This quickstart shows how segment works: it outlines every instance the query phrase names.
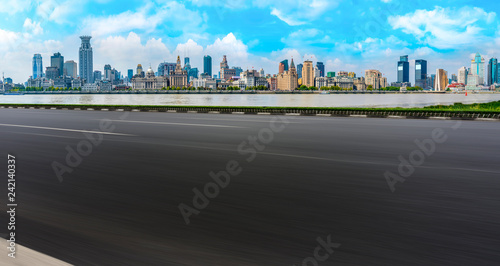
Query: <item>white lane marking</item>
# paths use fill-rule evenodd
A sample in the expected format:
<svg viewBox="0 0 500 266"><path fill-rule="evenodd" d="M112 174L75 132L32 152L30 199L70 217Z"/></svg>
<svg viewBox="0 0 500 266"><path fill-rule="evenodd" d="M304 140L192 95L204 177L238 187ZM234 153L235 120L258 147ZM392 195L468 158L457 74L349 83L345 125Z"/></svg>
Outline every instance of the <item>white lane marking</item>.
<svg viewBox="0 0 500 266"><path fill-rule="evenodd" d="M109 135L113 135L130 136L135 136L135 135L119 133L107 132L99 131L79 130L74 129L56 128L48 127L32 126L24 125L6 124L0 124L0 126L13 127L31 128L38 129L52 130L59 131L77 132L86 133L93 133Z"/></svg>
<svg viewBox="0 0 500 266"><path fill-rule="evenodd" d="M178 123L168 122L161 122L143 121L117 120L110 120L114 122L133 123L153 124L173 125L186 126L192 126L207 127L211 127L230 128L247 128L245 127L235 126L221 125L201 124Z"/></svg>
<svg viewBox="0 0 500 266"><path fill-rule="evenodd" d="M44 134L34 133L25 132L7 131L2 132L5 133L18 134L27 135L31 135L42 136L58 138L78 139L81 139L78 137L74 137L59 135Z"/></svg>
<svg viewBox="0 0 500 266"><path fill-rule="evenodd" d="M200 120L204 120L223 121L227 121L246 122L250 122L265 123L269 123L273 120L257 120L239 119L223 119L205 118L198 118L186 117L182 117L182 119ZM298 124L301 122L288 122L294 124ZM211 117L213 117L212 115ZM265 118L267 118L266 116Z"/></svg>

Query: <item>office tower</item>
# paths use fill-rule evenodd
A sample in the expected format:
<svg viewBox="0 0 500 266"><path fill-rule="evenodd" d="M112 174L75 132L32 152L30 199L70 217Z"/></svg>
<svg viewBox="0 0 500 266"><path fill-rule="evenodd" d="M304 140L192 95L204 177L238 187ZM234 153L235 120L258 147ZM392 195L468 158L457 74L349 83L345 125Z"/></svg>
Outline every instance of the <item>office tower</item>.
<svg viewBox="0 0 500 266"><path fill-rule="evenodd" d="M211 56L207 55L205 55L203 60L204 64L204 70L203 68L204 73L211 77L212 75L212 60Z"/></svg>
<svg viewBox="0 0 500 266"><path fill-rule="evenodd" d="M240 67L233 67L233 68L235 71L234 76L240 76L243 71L244 70Z"/></svg>
<svg viewBox="0 0 500 266"><path fill-rule="evenodd" d="M453 74L452 75L450 84L453 83L457 83L458 81L457 75Z"/></svg>
<svg viewBox="0 0 500 266"><path fill-rule="evenodd" d="M302 74L303 64L298 64L296 67L296 69L298 76L299 79L302 78Z"/></svg>
<svg viewBox="0 0 500 266"><path fill-rule="evenodd" d="M333 72L328 72L327 75L327 77L331 78L335 77L335 74L337 73Z"/></svg>
<svg viewBox="0 0 500 266"><path fill-rule="evenodd" d="M499 74L498 67L498 61L496 58L492 58L489 60L488 69L488 85L492 85L496 83L499 83L498 78Z"/></svg>
<svg viewBox="0 0 500 266"><path fill-rule="evenodd" d="M458 75L457 82L462 84L467 85L467 81L468 71L466 67L464 66L458 70Z"/></svg>
<svg viewBox="0 0 500 266"><path fill-rule="evenodd" d="M53 54L55 55L51 56L51 67L57 67L58 71L58 77L64 75L64 69L63 71L64 63L64 58L59 52Z"/></svg>
<svg viewBox="0 0 500 266"><path fill-rule="evenodd" d="M471 72L472 74L477 76L477 81L478 85L484 85L484 58L478 53L477 53L471 63Z"/></svg>
<svg viewBox="0 0 500 266"><path fill-rule="evenodd" d="M104 80L112 80L111 77L111 72L112 70L111 65L107 64L104 67L104 73L103 71L104 76Z"/></svg>
<svg viewBox="0 0 500 266"><path fill-rule="evenodd" d="M65 77L68 76L72 77L73 79L77 78L77 63L73 60L69 60L64 63L63 74Z"/></svg>
<svg viewBox="0 0 500 266"><path fill-rule="evenodd" d="M102 72L98 70L95 70L93 73L93 78L94 82L99 81L102 79Z"/></svg>
<svg viewBox="0 0 500 266"><path fill-rule="evenodd" d="M415 86L421 87L421 88L425 89L428 87L427 80L427 61L425 60L420 59L415 61Z"/></svg>
<svg viewBox="0 0 500 266"><path fill-rule="evenodd" d="M304 60L302 71L302 84L308 87L310 87L314 86L314 71L313 62L308 60L306 60L305 62Z"/></svg>
<svg viewBox="0 0 500 266"><path fill-rule="evenodd" d="M79 50L79 74L80 78L85 80L88 83L93 83L93 53L92 48L90 42L91 36L82 36L80 37L82 41L81 46Z"/></svg>
<svg viewBox="0 0 500 266"><path fill-rule="evenodd" d="M259 77L265 77L265 72L263 68L262 67L259 71Z"/></svg>
<svg viewBox="0 0 500 266"><path fill-rule="evenodd" d="M314 66L314 76L315 78L320 77L320 68L319 70L318 66Z"/></svg>
<svg viewBox="0 0 500 266"><path fill-rule="evenodd" d="M400 61L398 63L398 71L397 73L398 77L397 81L398 83L402 83L409 82L409 66L408 55L406 55L400 57Z"/></svg>
<svg viewBox="0 0 500 266"><path fill-rule="evenodd" d="M445 91L449 81L448 78L448 74L445 70L441 69L437 69L436 72L436 78L435 82L436 84L434 90L437 91Z"/></svg>
<svg viewBox="0 0 500 266"><path fill-rule="evenodd" d="M289 70L288 59L284 59L286 60L281 61L279 65L279 70L280 72L278 73L284 73L282 72L287 71Z"/></svg>
<svg viewBox="0 0 500 266"><path fill-rule="evenodd" d="M190 58L189 57L185 57L184 60L184 64L185 66L190 65Z"/></svg>
<svg viewBox="0 0 500 266"><path fill-rule="evenodd" d="M132 78L133 76L133 69L128 69L128 73L127 71L128 77L129 82ZM162 76L164 75L159 75Z"/></svg>
<svg viewBox="0 0 500 266"><path fill-rule="evenodd" d="M317 62L316 66L319 70L320 71L319 76L320 77L324 77L325 75L325 67L323 63L324 62Z"/></svg>
<svg viewBox="0 0 500 266"><path fill-rule="evenodd" d="M39 54L35 54L34 53L32 66L33 70L33 79L40 78L38 77L43 77L43 67L42 56Z"/></svg>
<svg viewBox="0 0 500 266"><path fill-rule="evenodd" d="M282 61L281 63L280 61L279 66L278 74L283 74L285 71L285 65Z"/></svg>

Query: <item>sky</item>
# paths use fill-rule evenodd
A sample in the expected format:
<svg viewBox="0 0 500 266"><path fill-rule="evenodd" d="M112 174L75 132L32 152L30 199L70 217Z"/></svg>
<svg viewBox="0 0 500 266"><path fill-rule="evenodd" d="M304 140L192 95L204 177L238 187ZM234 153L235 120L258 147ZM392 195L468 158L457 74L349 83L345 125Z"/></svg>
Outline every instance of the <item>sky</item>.
<svg viewBox="0 0 500 266"><path fill-rule="evenodd" d="M103 71L104 65L109 64L125 75L128 69L135 69L138 64L156 71L160 62L175 62L177 56L190 57L192 67L198 67L203 72L203 56L207 54L213 57L213 71L217 74L222 56L226 54L230 67L238 66L244 69L264 69L266 73L277 74L279 61L293 58L297 64L306 59L324 62L327 72L351 71L362 77L366 69L378 69L392 82L396 80L399 55L410 55L410 81L414 82L414 60L419 59L428 60L429 75L439 68L447 70L449 75L457 73L461 66L470 66L471 57L479 51L487 61L492 57L500 57L500 1L480 0L473 1L457 0L426 0L412 1L386 0L246 0L187 0L183 1L149 0L131 0L125 1L101 0L0 0L0 70L17 83L25 82L32 74L32 57L36 52L42 55L44 68L50 65L50 55L58 51L68 60L78 61L79 35L91 35L94 55L94 69Z"/></svg>

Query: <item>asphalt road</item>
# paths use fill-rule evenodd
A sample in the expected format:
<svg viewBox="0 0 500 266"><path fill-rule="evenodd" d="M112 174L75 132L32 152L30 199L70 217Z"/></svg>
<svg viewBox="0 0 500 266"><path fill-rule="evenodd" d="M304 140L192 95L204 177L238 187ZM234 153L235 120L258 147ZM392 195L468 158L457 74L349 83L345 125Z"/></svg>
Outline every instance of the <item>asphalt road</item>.
<svg viewBox="0 0 500 266"><path fill-rule="evenodd" d="M87 111L0 109L0 171L4 177L0 185L4 201L7 193L7 153L16 156L17 242L31 249L72 264L83 265L304 265L389 265L500 265L500 123L491 122L271 116ZM197 207L193 205L194 187L203 192L204 186L213 182L210 172L217 173L227 168L233 173L224 187L209 185L210 198L197 200ZM406 176L405 181L396 183L392 192L384 174L388 171L398 176L397 181ZM398 169L401 157L409 160L410 153L419 166ZM7 216L5 203L0 205L0 228L6 233ZM313 259L319 238L326 242L329 236L330 242L340 244L316 250L319 259ZM427 154L420 151L414 140L431 139L435 138L427 147ZM63 165L72 170L58 177L53 168L54 161ZM85 133L97 139L90 149L84 131L101 131L100 124L107 134ZM79 150L87 156L67 162L68 150ZM183 203L185 213L192 212L187 225L179 207Z"/></svg>

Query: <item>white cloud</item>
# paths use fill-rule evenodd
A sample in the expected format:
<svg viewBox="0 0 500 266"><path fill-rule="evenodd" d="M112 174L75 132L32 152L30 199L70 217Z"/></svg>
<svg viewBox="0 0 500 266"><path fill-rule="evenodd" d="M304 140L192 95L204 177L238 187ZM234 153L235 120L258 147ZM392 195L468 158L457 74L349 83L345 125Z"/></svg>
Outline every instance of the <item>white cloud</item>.
<svg viewBox="0 0 500 266"><path fill-rule="evenodd" d="M2 1L0 5L0 13L4 13L15 14L19 12L22 12L30 9L32 4L32 0L15 0L9 1L11 0Z"/></svg>
<svg viewBox="0 0 500 266"><path fill-rule="evenodd" d="M30 32L34 35L39 35L43 33L43 29L40 25L40 22L37 23L33 21L29 18L27 18L24 23L23 26L24 30L28 32Z"/></svg>
<svg viewBox="0 0 500 266"><path fill-rule="evenodd" d="M423 43L439 49L447 49L475 44L479 43L483 38L481 33L489 23L493 22L496 16L494 12L488 13L480 8L476 8L464 7L458 10L449 8L445 8L437 6L432 10L420 10L401 16L392 16L388 18L388 21L394 29L399 29L408 34L412 34Z"/></svg>

